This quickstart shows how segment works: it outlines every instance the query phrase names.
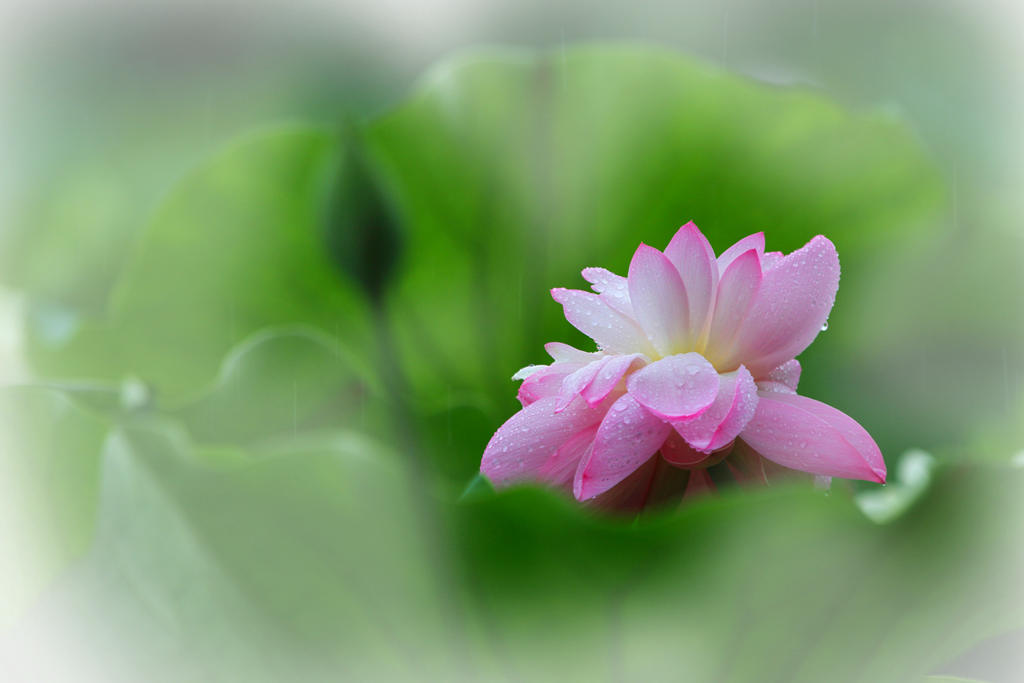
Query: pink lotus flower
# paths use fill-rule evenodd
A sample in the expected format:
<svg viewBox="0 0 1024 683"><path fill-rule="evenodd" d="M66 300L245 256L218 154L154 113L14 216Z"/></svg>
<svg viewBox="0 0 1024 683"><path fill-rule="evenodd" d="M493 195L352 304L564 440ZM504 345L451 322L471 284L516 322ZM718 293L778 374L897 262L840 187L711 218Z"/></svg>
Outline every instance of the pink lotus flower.
<svg viewBox="0 0 1024 683"><path fill-rule="evenodd" d="M885 464L877 444L857 422L835 408L795 393L802 366L795 360L825 325L838 289L840 269L835 246L821 235L790 255L764 251L763 232L745 237L716 258L707 239L691 221L676 233L664 252L641 243L631 261L627 278L598 267L581 271L596 293L558 288L551 291L570 323L596 341L599 351L590 353L557 342L545 345L554 363L524 368L513 378L524 380L517 395L524 407L495 432L482 457L481 472L499 487L522 481L539 481L570 490L578 500L630 509L715 488L709 470L729 473L739 481L766 483L794 469L815 475L885 482Z"/></svg>

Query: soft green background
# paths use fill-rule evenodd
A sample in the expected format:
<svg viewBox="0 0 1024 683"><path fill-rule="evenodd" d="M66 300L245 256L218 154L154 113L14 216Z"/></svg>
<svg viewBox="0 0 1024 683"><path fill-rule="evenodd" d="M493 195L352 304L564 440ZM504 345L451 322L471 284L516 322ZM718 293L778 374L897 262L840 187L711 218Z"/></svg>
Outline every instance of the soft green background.
<svg viewBox="0 0 1024 683"><path fill-rule="evenodd" d="M476 49L443 60L405 88L416 55L398 65L308 54L217 89L229 72L163 74L172 92L143 98L146 66L123 67L100 92L45 87L66 72L44 62L28 67L21 114L45 131L32 103L75 103L96 135L90 141L66 130L36 150L1 235L0 279L20 297L26 372L0 396L3 471L12 483L10 526L33 543L18 546L0 604L7 656L35 678L47 674L78 680L481 680L906 681L941 672L1009 682L1023 623L1021 605L1021 447L1022 292L1010 175L983 124L998 125L968 25L939 14L890 12L886 22L825 2L801 25L785 7L758 34L750 14L737 13L712 40L690 26L678 41L718 66L668 47L619 43ZM802 391L860 419L883 447L891 475L886 489L837 483L830 495L801 488L741 491L634 521L596 517L553 493L527 488L495 494L474 477L486 439L516 407L511 373L543 358L544 341L585 342L546 294L551 286L578 286L581 267L602 264L622 273L638 241L661 246L685 220L694 219L719 251L750 231L765 230L770 248L790 251L821 232L838 246L844 276L829 328L803 356ZM766 54L814 65L824 86L765 84ZM857 28L870 29L892 62L850 61ZM962 113L938 110L922 73L936 80ZM119 62L116 42L77 69ZM24 655L41 642L67 654L57 659ZM885 63L885 93L870 77ZM945 36L969 42L947 54ZM530 42L548 43L541 25ZM582 19L568 30L588 35Z"/></svg>

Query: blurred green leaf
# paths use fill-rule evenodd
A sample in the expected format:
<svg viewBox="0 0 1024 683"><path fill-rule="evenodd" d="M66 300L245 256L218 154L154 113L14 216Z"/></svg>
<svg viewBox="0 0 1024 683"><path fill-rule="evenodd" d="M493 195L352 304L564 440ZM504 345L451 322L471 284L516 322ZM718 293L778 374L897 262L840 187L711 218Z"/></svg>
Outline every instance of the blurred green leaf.
<svg viewBox="0 0 1024 683"><path fill-rule="evenodd" d="M407 221L407 249L389 307L401 358L421 399L439 405L448 387L484 392L500 417L513 405L509 376L520 367L543 359L542 343L554 339L580 341L545 294L549 287L582 285L579 269L600 264L622 273L640 240L662 247L681 223L693 218L720 251L740 236L765 229L771 249L792 250L817 233L828 233L847 259L884 239L891 241L933 215L942 194L937 174L912 135L896 120L880 114L852 115L812 92L767 87L694 62L669 51L634 47L588 47L546 53L492 52L459 59L435 68L408 102L369 127L369 142Z"/></svg>
<svg viewBox="0 0 1024 683"><path fill-rule="evenodd" d="M100 314L91 314L70 306L35 300L27 302L24 319L25 356L35 376L60 381L117 381L129 372L116 340L112 338L104 316Z"/></svg>
<svg viewBox="0 0 1024 683"><path fill-rule="evenodd" d="M1014 540L1023 532L1019 493L1024 473L1004 468L944 470L916 506L890 524L878 526L863 517L848 497L789 488L727 494L635 522L591 514L561 494L525 487L450 503L430 500L388 450L354 433L299 435L253 451L196 449L180 427L159 419L122 428L105 448L99 532L90 560L19 630L17 642L30 644L48 634L55 611L90 626L81 644L93 659L129 678L252 680L366 678L397 680L661 680L685 671L688 679L722 681L853 681L885 683L918 679L986 638L1021 625L1021 605L1015 590L1024 561ZM62 666L65 659L33 661L36 668Z"/></svg>
<svg viewBox="0 0 1024 683"><path fill-rule="evenodd" d="M677 513L635 523L591 517L567 499L530 489L509 490L472 503L456 518L466 582L485 614L484 629L510 680L666 680L685 672L687 681L823 681L900 682L919 679L982 639L1022 623L1023 606L1016 584L1024 559L1012 540L1023 531L1019 493L1023 473L994 468L944 471L918 505L887 526L876 526L859 515L847 496L820 496L809 490L780 490L724 496L689 505Z"/></svg>
<svg viewBox="0 0 1024 683"><path fill-rule="evenodd" d="M377 380L364 365L349 356L334 338L313 328L297 327L265 330L257 333L234 348L224 360L217 380L202 397L171 412L181 417L199 443L246 443L280 434L292 434L313 429L352 427L361 432L380 432L383 426L383 407Z"/></svg>
<svg viewBox="0 0 1024 683"><path fill-rule="evenodd" d="M194 393L214 377L222 357L230 348L256 330L269 326L305 322L335 336L349 349L366 349L367 329L365 306L357 291L333 266L325 248L324 212L339 149L338 138L318 128L295 126L248 135L185 178L169 197L144 234L113 296L108 322L85 356L106 355L106 366L136 374L154 386L158 394L176 400Z"/></svg>
<svg viewBox="0 0 1024 683"><path fill-rule="evenodd" d="M0 277L5 285L24 290L38 300L94 311L101 310L124 261L133 234L145 217L149 205L139 197L151 198L140 178L122 166L137 167L142 163L139 159L112 161L108 156L87 161L72 159L51 177L26 191L18 214L0 230Z"/></svg>

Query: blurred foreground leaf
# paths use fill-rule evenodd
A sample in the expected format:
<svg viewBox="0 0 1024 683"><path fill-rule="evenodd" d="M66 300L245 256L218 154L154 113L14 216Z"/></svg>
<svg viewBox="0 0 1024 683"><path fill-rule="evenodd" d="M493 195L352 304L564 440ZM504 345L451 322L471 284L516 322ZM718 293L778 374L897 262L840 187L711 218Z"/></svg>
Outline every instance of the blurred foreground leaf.
<svg viewBox="0 0 1024 683"><path fill-rule="evenodd" d="M1017 541L1024 529L1020 495L1024 472L995 468L944 471L917 506L885 527L864 520L845 496L820 496L808 490L781 490L714 498L636 525L590 517L569 501L529 489L509 491L468 504L457 520L467 583L486 617L485 630L508 679L580 680L807 681L900 682L919 679L983 639L1024 623L1024 607L1016 581L1024 567L1024 556Z"/></svg>
<svg viewBox="0 0 1024 683"><path fill-rule="evenodd" d="M99 453L109 425L106 421L80 408L60 391L40 387L19 387L0 390L0 468L5 516L0 521L0 548L0 576L5 578L0 595L0 623L5 623L17 612L25 608L37 593L74 558L83 554L91 542L96 509L99 471Z"/></svg>
<svg viewBox="0 0 1024 683"><path fill-rule="evenodd" d="M935 484L907 514L882 527L869 522L846 497L792 489L730 494L637 522L596 517L558 494L527 488L474 496L459 505L418 496L399 461L364 438L348 434L292 438L250 453L196 448L174 425L155 423L122 429L106 448L98 540L88 561L14 632L7 646L20 653L48 644L62 623L101 668L128 680L258 680L303 679L612 681L637 678L706 681L905 681L918 679L985 638L1023 624L1016 579L1024 568L1019 494L1023 472L1003 469L946 470L937 474ZM26 662L32 675L78 663L68 658Z"/></svg>
<svg viewBox="0 0 1024 683"><path fill-rule="evenodd" d="M415 497L403 494L409 483L391 455L363 437L344 433L287 440L261 452L195 449L183 431L172 423L157 421L120 430L105 448L98 535L90 557L7 643L13 651L36 638L59 638L64 627L84 638L90 661L14 659L36 680L40 675L123 680L282 680L302 665L335 679L410 678L436 671L443 654L437 649L439 604L429 560L431 539L423 536ZM314 653L325 659L303 661Z"/></svg>

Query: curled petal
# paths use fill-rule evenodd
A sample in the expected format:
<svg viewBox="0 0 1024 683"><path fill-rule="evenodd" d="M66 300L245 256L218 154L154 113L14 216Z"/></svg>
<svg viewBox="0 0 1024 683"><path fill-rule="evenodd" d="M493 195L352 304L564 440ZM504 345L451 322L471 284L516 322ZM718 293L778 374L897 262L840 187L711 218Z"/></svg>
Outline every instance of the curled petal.
<svg viewBox="0 0 1024 683"><path fill-rule="evenodd" d="M596 341L601 348L614 353L623 353L636 352L653 353L649 340L636 322L619 312L611 308L596 294L575 290L556 288L551 290L553 298L563 306L566 318L575 327Z"/></svg>
<svg viewBox="0 0 1024 683"><path fill-rule="evenodd" d="M582 276L592 285L592 289L600 295L610 307L632 318L634 315L629 296L628 283L627 278L615 274L603 268L595 267L589 267L582 270Z"/></svg>
<svg viewBox="0 0 1024 683"><path fill-rule="evenodd" d="M840 411L818 401L794 394L760 391L756 414L740 435L741 439L762 456L783 466L819 475L869 480L884 483L886 474L885 464L878 446L866 431L854 420Z"/></svg>
<svg viewBox="0 0 1024 683"><path fill-rule="evenodd" d="M735 259L742 254L752 249L756 251L759 256L764 254L765 244L765 237L763 232L758 232L741 239L727 249L718 257L717 262L720 274L724 272Z"/></svg>
<svg viewBox="0 0 1024 683"><path fill-rule="evenodd" d="M597 360L593 361L569 374L564 380L559 395L559 400L555 408L555 412L561 412L589 385L612 356L607 356Z"/></svg>
<svg viewBox="0 0 1024 683"><path fill-rule="evenodd" d="M725 447L735 439L754 416L758 402L757 387L752 376L745 367L741 366L738 370L720 375L720 389L712 405L695 419L674 422L673 427L694 449L709 452Z"/></svg>
<svg viewBox="0 0 1024 683"><path fill-rule="evenodd" d="M710 407L718 394L720 383L719 375L711 364L699 354L691 352L666 357L644 367L631 375L627 382L627 390L642 405L659 417L668 420L695 417Z"/></svg>
<svg viewBox="0 0 1024 683"><path fill-rule="evenodd" d="M678 270L686 292L689 311L690 327L690 343L695 342L702 335L711 310L719 275L714 252L709 242L693 222L689 222L678 230L665 250L665 255Z"/></svg>
<svg viewBox="0 0 1024 683"><path fill-rule="evenodd" d="M587 500L607 491L627 477L651 458L664 441L671 427L647 410L628 394L623 394L611 407L602 421L595 438L593 449L588 457L579 464L574 481L574 495L579 500Z"/></svg>
<svg viewBox="0 0 1024 683"><path fill-rule="evenodd" d="M817 236L802 248L786 256L773 268L765 272L756 297L738 333L733 357L747 366L755 376L760 377L786 361L792 359L805 349L817 335L831 310L838 287L840 271L838 258L834 245L825 237Z"/></svg>
<svg viewBox="0 0 1024 683"><path fill-rule="evenodd" d="M578 369L566 376L559 392L559 401L555 412L563 410L578 395L582 396L591 407L597 405L615 390L622 378L632 365L643 358L642 354L625 354L621 355L605 356Z"/></svg>
<svg viewBox="0 0 1024 683"><path fill-rule="evenodd" d="M689 310L686 290L678 271L662 252L642 243L636 251L630 264L628 280L630 300L638 322L660 354L667 355L683 348L687 342Z"/></svg>
<svg viewBox="0 0 1024 683"><path fill-rule="evenodd" d="M751 249L735 257L722 275L718 286L713 315L708 338L707 352L724 370L735 366L734 349L737 336L751 306L756 298L762 282L762 271L758 251Z"/></svg>
<svg viewBox="0 0 1024 683"><path fill-rule="evenodd" d="M551 396L532 402L514 415L500 427L491 439L484 452L480 471L496 486L504 486L518 481L539 480L549 459L573 437L581 431L600 423L605 411L603 407L591 408L583 401L574 402L564 412L555 413L556 397Z"/></svg>
<svg viewBox="0 0 1024 683"><path fill-rule="evenodd" d="M623 354L609 357L591 381L581 392L582 397L592 406L597 405L616 389L624 376L633 366L642 362L644 358L642 354Z"/></svg>
<svg viewBox="0 0 1024 683"><path fill-rule="evenodd" d="M579 363L554 363L549 366L545 366L525 379L519 389L517 397L524 407L542 398L556 396L560 393L564 379L580 367Z"/></svg>

